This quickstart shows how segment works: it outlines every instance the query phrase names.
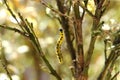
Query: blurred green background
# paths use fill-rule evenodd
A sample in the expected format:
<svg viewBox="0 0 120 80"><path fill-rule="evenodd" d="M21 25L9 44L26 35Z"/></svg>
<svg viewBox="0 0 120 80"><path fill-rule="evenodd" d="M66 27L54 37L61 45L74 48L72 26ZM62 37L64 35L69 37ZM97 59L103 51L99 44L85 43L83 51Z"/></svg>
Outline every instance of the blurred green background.
<svg viewBox="0 0 120 80"><path fill-rule="evenodd" d="M38 38L42 48L47 58L50 62L51 64L58 73L62 76L63 80L74 80L72 76L71 70L70 67L72 67L72 64L70 55L67 48L65 40L64 41L62 45L62 53L64 57L64 63L60 64L57 58L55 49L57 41L59 37L59 30L61 26L58 19L57 20L58 14L52 11L48 8L47 9L44 5L43 6L39 0L8 0L9 6L17 16L17 12L20 12L24 18L27 18L29 22L32 22L34 27L35 32ZM42 60L39 60L39 58L34 56L36 52L30 41L26 38L15 32L7 30L0 28L0 40L1 46L0 44L1 53L1 57L5 57L7 61L7 65L8 69L12 75L13 80L56 80L56 78L50 74L48 69ZM100 37L99 35L99 37L96 43L95 48L94 55L93 55L90 67L89 74L90 77L89 80L95 80L96 78L99 74L104 64L104 39L107 35ZM120 9L119 0L110 0L110 4L105 13L102 17L101 21L105 21L105 24L113 30L115 27L115 29L120 27ZM6 25L14 28L18 28L17 22L14 19L7 10L5 5L2 2L2 0L0 0L0 24L2 25ZM92 18L87 14L86 15L83 22L84 50L86 52L88 48L91 31L92 22ZM0 80L9 80L3 67L1 63L0 66ZM57 6L55 0L44 0L46 3L52 5L57 10ZM90 2L89 1L90 10L94 12L94 5L93 0L89 0ZM119 67L120 61L119 61L115 64L118 64L118 69ZM119 77L118 75L118 79L120 79Z"/></svg>

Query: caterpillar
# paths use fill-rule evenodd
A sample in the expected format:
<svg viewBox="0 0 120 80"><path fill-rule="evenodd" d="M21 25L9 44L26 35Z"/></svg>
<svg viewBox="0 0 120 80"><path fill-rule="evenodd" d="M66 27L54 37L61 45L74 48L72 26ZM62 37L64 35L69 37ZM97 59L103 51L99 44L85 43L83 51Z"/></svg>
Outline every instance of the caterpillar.
<svg viewBox="0 0 120 80"><path fill-rule="evenodd" d="M62 29L58 30L60 31L60 37L57 42L56 49L56 53L59 60L59 62L60 64L63 60L63 56L61 52L61 45L63 41L64 35L63 30Z"/></svg>

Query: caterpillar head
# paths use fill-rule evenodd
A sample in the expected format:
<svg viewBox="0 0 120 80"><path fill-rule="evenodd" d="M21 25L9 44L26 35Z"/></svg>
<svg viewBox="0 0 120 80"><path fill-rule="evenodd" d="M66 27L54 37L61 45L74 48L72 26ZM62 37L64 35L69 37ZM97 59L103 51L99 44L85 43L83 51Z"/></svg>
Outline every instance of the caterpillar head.
<svg viewBox="0 0 120 80"><path fill-rule="evenodd" d="M63 29L59 29L60 32L63 32Z"/></svg>

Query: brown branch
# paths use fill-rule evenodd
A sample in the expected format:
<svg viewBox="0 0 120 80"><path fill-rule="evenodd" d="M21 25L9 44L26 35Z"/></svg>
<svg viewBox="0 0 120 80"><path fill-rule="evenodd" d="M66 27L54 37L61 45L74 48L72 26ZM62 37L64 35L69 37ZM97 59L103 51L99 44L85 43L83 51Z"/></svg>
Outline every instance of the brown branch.
<svg viewBox="0 0 120 80"><path fill-rule="evenodd" d="M74 5L75 21L75 28L74 26L75 30L76 42L77 50L77 54L75 55L79 56L77 58L77 62L76 75L77 80L78 80L78 77L82 77L81 76L84 66L84 55L83 46L83 42L82 29L82 20L80 16L79 7L79 2L75 2Z"/></svg>
<svg viewBox="0 0 120 80"><path fill-rule="evenodd" d="M70 35L69 28L70 30L69 19L70 18L60 15L62 28L64 29L65 36L67 44L68 49L71 55L71 56L73 63L75 69L76 67L76 55L75 50L73 46L72 41L70 37L72 37ZM61 0L56 0L58 8L59 11L63 14L67 13L65 12L67 11L63 8L65 8L63 5L65 4L62 4Z"/></svg>

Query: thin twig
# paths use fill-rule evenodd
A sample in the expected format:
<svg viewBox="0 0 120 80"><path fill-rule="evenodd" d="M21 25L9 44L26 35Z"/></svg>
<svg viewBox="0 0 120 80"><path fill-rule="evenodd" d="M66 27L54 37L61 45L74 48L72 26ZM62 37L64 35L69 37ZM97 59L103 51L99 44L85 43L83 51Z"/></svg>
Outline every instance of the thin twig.
<svg viewBox="0 0 120 80"><path fill-rule="evenodd" d="M105 39L104 42L105 47L104 48L105 60L106 63L107 57L107 39Z"/></svg>
<svg viewBox="0 0 120 80"><path fill-rule="evenodd" d="M7 0L3 0L8 10L12 16L17 22L19 26L22 26L18 20L16 16L10 8L8 4L7 5Z"/></svg>
<svg viewBox="0 0 120 80"><path fill-rule="evenodd" d="M69 18L71 17L67 15L60 12L61 11L56 10L51 6L50 6L46 3L43 1L40 2L44 5L44 6L49 8L50 9L54 12L60 15L65 17Z"/></svg>
<svg viewBox="0 0 120 80"><path fill-rule="evenodd" d="M12 80L12 78L9 71L8 70L6 64L5 65L1 59L1 63L8 76L10 80Z"/></svg>
<svg viewBox="0 0 120 80"><path fill-rule="evenodd" d="M111 79L112 80L113 80L117 77L120 72L119 70Z"/></svg>
<svg viewBox="0 0 120 80"><path fill-rule="evenodd" d="M20 29L9 27L4 25L0 25L0 29L1 28L13 31L18 33L28 38L29 38L29 34L26 33L19 30Z"/></svg>
<svg viewBox="0 0 120 80"><path fill-rule="evenodd" d="M92 14L93 13L89 11L86 6L83 5L81 1L79 1L80 8L81 6L83 9L84 10L92 17L96 17Z"/></svg>
<svg viewBox="0 0 120 80"><path fill-rule="evenodd" d="M7 65L5 61L7 61L5 57L1 57L0 55L0 61L6 73L10 80L12 80L11 74L10 73L7 67ZM1 56L3 53L3 48L1 48L1 54L2 52ZM1 44L1 46L2 46L2 45Z"/></svg>
<svg viewBox="0 0 120 80"><path fill-rule="evenodd" d="M84 14L85 16L85 11L87 10L83 9L83 12L81 17L83 20ZM86 8L87 8L88 0L85 0L84 3Z"/></svg>
<svg viewBox="0 0 120 80"><path fill-rule="evenodd" d="M120 53L118 46L119 48L119 45L116 47L111 51L109 56L108 57L107 62L106 60L105 65L102 72L101 73L98 78L98 80L104 80L106 75L107 75L109 69L112 68L116 60L120 55L119 53ZM117 50L118 50L118 51L117 52Z"/></svg>

